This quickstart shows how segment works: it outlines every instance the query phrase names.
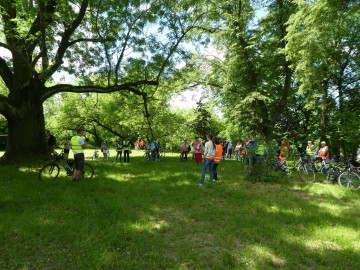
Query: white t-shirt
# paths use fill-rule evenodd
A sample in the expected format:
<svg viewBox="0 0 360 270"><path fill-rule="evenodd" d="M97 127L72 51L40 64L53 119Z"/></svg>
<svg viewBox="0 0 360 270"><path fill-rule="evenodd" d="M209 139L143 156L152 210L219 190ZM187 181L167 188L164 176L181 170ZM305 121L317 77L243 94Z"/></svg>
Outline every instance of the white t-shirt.
<svg viewBox="0 0 360 270"><path fill-rule="evenodd" d="M217 151L216 147L214 150L214 146L212 141L210 140L211 141L207 141L205 144L204 157L210 159L208 158L213 158L215 155Z"/></svg>

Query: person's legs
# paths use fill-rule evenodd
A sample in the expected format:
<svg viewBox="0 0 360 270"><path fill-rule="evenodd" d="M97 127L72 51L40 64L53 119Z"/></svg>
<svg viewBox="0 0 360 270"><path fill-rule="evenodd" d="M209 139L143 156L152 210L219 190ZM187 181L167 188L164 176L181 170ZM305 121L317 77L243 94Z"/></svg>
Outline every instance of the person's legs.
<svg viewBox="0 0 360 270"><path fill-rule="evenodd" d="M217 178L217 169L218 163L213 163L213 176L215 181L219 180Z"/></svg>
<svg viewBox="0 0 360 270"><path fill-rule="evenodd" d="M209 166L210 176L210 183L212 183L214 178L213 173L213 164L214 164L213 160L210 160L208 166Z"/></svg>
<svg viewBox="0 0 360 270"><path fill-rule="evenodd" d="M84 168L84 155L83 153L79 153L79 154L74 155L75 163L75 167L74 171L73 180L79 181L82 174L82 172Z"/></svg>
<svg viewBox="0 0 360 270"><path fill-rule="evenodd" d="M129 150L124 150L124 162L129 162Z"/></svg>
<svg viewBox="0 0 360 270"><path fill-rule="evenodd" d="M208 165L209 167L209 163L210 161L208 160L204 160L203 167L202 166L202 171L200 183L202 185L204 184L205 176Z"/></svg>

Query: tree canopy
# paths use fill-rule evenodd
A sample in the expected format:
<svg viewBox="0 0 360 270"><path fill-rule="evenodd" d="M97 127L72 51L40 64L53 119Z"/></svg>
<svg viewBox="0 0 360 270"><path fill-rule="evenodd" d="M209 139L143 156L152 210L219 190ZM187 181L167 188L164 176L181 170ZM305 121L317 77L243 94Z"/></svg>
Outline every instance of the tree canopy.
<svg viewBox="0 0 360 270"><path fill-rule="evenodd" d="M275 137L286 137L301 145L307 140L326 140L335 152L350 153L355 149L360 133L359 116L359 8L354 1L229 0L218 2L205 0L161 1L48 0L5 0L0 3L0 75L1 79L0 96L0 128L8 137L4 162L46 155L45 126L67 136L80 125L86 126L95 144L108 137L138 136L168 136L171 141L205 132L218 132L220 136L239 139L251 133L269 140ZM194 123L197 111L171 110L169 105L173 94L189 89L206 91L204 98L197 108L198 117L203 117L200 123ZM223 117L221 121L211 119L215 106L222 111ZM209 55L210 48L217 55Z"/></svg>

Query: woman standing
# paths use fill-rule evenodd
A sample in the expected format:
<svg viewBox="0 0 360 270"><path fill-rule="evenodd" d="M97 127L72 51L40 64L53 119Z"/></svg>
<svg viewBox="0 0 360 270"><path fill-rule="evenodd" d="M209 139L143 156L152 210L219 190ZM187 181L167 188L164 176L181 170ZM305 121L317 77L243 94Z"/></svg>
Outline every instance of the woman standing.
<svg viewBox="0 0 360 270"><path fill-rule="evenodd" d="M207 169L209 166L210 176L210 183L212 183L213 179L213 165L214 159L216 152L216 145L214 141L214 136L210 134L206 136L208 141L205 143L204 158L204 163L203 163L201 179L199 185L199 186L203 186L204 185L205 175Z"/></svg>
<svg viewBox="0 0 360 270"><path fill-rule="evenodd" d="M202 143L198 137L197 137L194 142L193 144L195 157L195 160L198 165L202 162Z"/></svg>
<svg viewBox="0 0 360 270"><path fill-rule="evenodd" d="M213 169L213 173L214 181L218 181L217 172L217 168L222 158L223 150L221 143L220 145L220 141L217 137L215 140L216 148L216 153L214 158Z"/></svg>

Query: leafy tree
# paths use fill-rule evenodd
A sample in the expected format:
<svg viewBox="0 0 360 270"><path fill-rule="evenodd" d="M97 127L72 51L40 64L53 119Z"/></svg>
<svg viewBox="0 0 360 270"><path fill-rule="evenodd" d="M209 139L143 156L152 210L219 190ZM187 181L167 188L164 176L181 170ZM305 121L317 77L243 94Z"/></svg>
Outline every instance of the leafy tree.
<svg viewBox="0 0 360 270"><path fill-rule="evenodd" d="M320 129L319 136L321 140L331 140L336 148L342 148L343 153L345 148L345 142L358 134L358 128L352 122L351 127L347 126L349 114L358 113L357 109L349 111L348 101L356 99L359 88L359 78L358 74L359 66L359 32L355 29L359 29L358 8L354 1L308 1L298 0L298 11L289 19L288 26L286 53L293 63L296 71L296 77L300 86L299 93L306 97L306 107L314 111L320 109L321 113L318 118L318 125Z"/></svg>
<svg viewBox="0 0 360 270"><path fill-rule="evenodd" d="M8 51L8 56L0 56L0 75L9 93L0 95L0 114L7 119L9 136L5 155L3 161L13 161L20 159L36 158L46 154L44 110L43 103L49 98L62 92L84 93L88 92L107 93L119 91L134 93L146 101L148 97L144 87L158 85L161 78L169 76L174 66L171 60L181 59L186 55L181 45L185 38L199 23L203 17L202 5L196 6L187 1L178 2L172 1L125 1L77 0L71 1L59 0L21 1L5 0L0 2L0 47ZM77 84L54 83L53 76L61 70L75 75Z"/></svg>

